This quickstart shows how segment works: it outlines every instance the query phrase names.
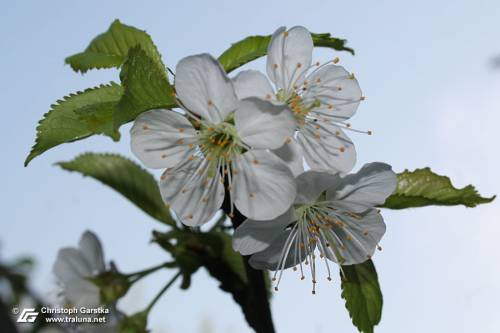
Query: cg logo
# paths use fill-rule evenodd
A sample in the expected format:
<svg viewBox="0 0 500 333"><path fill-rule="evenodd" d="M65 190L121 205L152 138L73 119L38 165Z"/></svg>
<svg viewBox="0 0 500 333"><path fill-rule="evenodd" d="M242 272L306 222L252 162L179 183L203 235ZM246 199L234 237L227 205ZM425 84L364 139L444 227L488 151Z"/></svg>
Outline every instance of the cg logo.
<svg viewBox="0 0 500 333"><path fill-rule="evenodd" d="M18 323L33 323L36 319L39 313L34 310L36 309L32 308L26 308L28 309L23 309L17 320Z"/></svg>

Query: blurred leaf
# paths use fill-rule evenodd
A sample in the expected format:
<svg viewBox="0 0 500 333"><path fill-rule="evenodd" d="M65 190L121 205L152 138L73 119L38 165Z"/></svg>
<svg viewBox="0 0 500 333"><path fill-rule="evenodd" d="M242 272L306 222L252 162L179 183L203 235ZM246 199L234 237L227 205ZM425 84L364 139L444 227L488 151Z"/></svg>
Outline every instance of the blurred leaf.
<svg viewBox="0 0 500 333"><path fill-rule="evenodd" d="M139 45L154 62L160 66L163 67L160 55L150 36L146 32L121 23L119 20L115 20L107 31L93 39L85 51L66 58L65 62L71 66L73 70L84 73L90 69L95 69L116 67L120 67L124 62L127 56L129 49Z"/></svg>
<svg viewBox="0 0 500 333"><path fill-rule="evenodd" d="M175 221L172 218L167 208L162 201L157 182L151 174L134 162L121 156L113 154L101 154L87 153L79 156L73 160L68 162L62 162L56 163L65 170L78 172L85 176L91 177L116 190L152 217L160 221L170 225L175 225Z"/></svg>
<svg viewBox="0 0 500 333"><path fill-rule="evenodd" d="M489 198L481 197L473 186L469 185L461 189L455 188L448 177L435 174L428 168L422 168L411 172L406 170L398 175L398 183L396 191L388 198L382 207L393 209L400 209L433 205L463 205L467 207L474 207L480 204L488 203L494 200L495 196Z"/></svg>
<svg viewBox="0 0 500 333"><path fill-rule="evenodd" d="M125 90L122 98L114 115L115 128L117 129L123 124L133 120L141 113L148 110L158 108L172 108L176 106L176 101L173 89L169 82L167 74L164 67L160 66L143 50L139 47L130 49L128 60L124 63L120 76L121 81Z"/></svg>
<svg viewBox="0 0 500 333"><path fill-rule="evenodd" d="M378 281L377 273L372 261L369 260L361 264L342 266L344 276L341 275L342 298L346 300L346 306L353 323L361 333L373 333L375 324L376 325L380 322L382 313L383 298Z"/></svg>
<svg viewBox="0 0 500 333"><path fill-rule="evenodd" d="M65 97L52 106L50 111L44 115L37 128L35 144L25 162L25 167L34 158L51 148L61 144L85 138L93 134L106 134L115 140L119 140L119 133L113 130L112 116L118 103L122 96L123 90L121 86L112 82L110 84L88 89L82 92L78 92Z"/></svg>
<svg viewBox="0 0 500 333"><path fill-rule="evenodd" d="M250 62L266 55L268 46L271 39L271 35L265 36L260 36L250 36L242 40L235 43L220 56L218 60L226 71L228 73ZM347 51L354 55L354 50L345 46L346 40L333 37L328 33L320 33L322 34L311 33L315 47L316 46L330 48L340 51Z"/></svg>
<svg viewBox="0 0 500 333"><path fill-rule="evenodd" d="M120 321L118 329L118 333L148 333L147 327L147 323L148 311L141 311L129 316L124 316Z"/></svg>

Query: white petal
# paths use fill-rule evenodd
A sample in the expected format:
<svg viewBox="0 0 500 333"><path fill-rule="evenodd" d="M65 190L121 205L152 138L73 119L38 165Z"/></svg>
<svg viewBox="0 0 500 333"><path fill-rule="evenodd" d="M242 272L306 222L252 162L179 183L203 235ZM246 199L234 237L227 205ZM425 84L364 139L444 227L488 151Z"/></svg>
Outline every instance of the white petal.
<svg viewBox="0 0 500 333"><path fill-rule="evenodd" d="M343 67L331 64L317 70L307 78L310 83L303 95L304 102L307 104L317 101L321 101L321 106L312 110L335 121L344 121L350 118L356 111L361 100L362 94L359 84L356 78L346 71Z"/></svg>
<svg viewBox="0 0 500 333"><path fill-rule="evenodd" d="M59 250L56 261L53 268L54 273L56 276L62 283L66 283L71 280L84 278L87 277L92 276L92 269L89 264L87 260L80 251L75 248L70 247Z"/></svg>
<svg viewBox="0 0 500 333"><path fill-rule="evenodd" d="M190 122L183 115L170 110L159 109L146 112L140 115L136 120L131 130L131 145L132 151L148 168L167 168L175 166L180 162L187 159L192 152L188 145L196 142L196 133Z"/></svg>
<svg viewBox="0 0 500 333"><path fill-rule="evenodd" d="M292 172L295 177L299 175L304 172L304 155L301 146L294 140L290 140L279 148L272 151L276 155L285 162Z"/></svg>
<svg viewBox="0 0 500 333"><path fill-rule="evenodd" d="M297 190L297 196L295 200L295 204L305 204L315 202L322 193L333 186L339 181L340 177L337 175L330 174L325 172L319 172L311 170L303 173L296 178Z"/></svg>
<svg viewBox="0 0 500 333"><path fill-rule="evenodd" d="M342 256L342 265L350 265L364 262L372 257L378 244L385 233L386 226L381 215L374 208L365 215L358 219L346 216L342 218L345 225L344 227L335 226L332 230L335 234L338 240L334 242ZM326 251L327 257L334 262L338 262L337 258L333 256L331 251Z"/></svg>
<svg viewBox="0 0 500 333"><path fill-rule="evenodd" d="M287 92L293 90L293 85L298 81L302 81L311 63L313 46L312 38L309 31L305 28L297 25L286 32L284 27L279 28L273 35L268 47L267 68L268 77L276 84L278 90L283 89Z"/></svg>
<svg viewBox="0 0 500 333"><path fill-rule="evenodd" d="M104 271L105 269L104 256L102 247L101 243L97 237L93 232L86 231L82 236L79 242L80 251L87 261L91 267L94 275Z"/></svg>
<svg viewBox="0 0 500 333"><path fill-rule="evenodd" d="M296 195L296 187L294 179L290 169L286 166L284 162L271 152L260 150L251 150L237 157L234 162L237 173L233 178L234 201L236 206L241 213L249 219L260 220L268 220L273 219L286 212L290 207Z"/></svg>
<svg viewBox="0 0 500 333"><path fill-rule="evenodd" d="M98 287L91 282L84 279L75 279L67 282L64 286L64 297L68 300L70 304L78 308L81 307L96 307L101 305L100 295L100 291Z"/></svg>
<svg viewBox="0 0 500 333"><path fill-rule="evenodd" d="M269 81L265 75L258 71L254 70L247 70L239 73L233 80L233 82L237 97L240 99L251 97L256 97L267 100L275 100L275 94L273 89Z"/></svg>
<svg viewBox="0 0 500 333"><path fill-rule="evenodd" d="M337 187L328 191L327 196L329 200L335 201L334 205L346 210L353 212L362 212L370 208L384 203L387 197L393 193L397 185L397 176L392 170L391 166L384 163L376 163L365 164L361 170L354 174L351 174L341 179Z"/></svg>
<svg viewBox="0 0 500 333"><path fill-rule="evenodd" d="M286 140L291 138L294 133L296 126L296 122L292 113L286 105L276 105L266 101L256 98L248 98L240 102L235 114L235 124L239 137L247 144L253 148L262 149L276 149L282 146Z"/></svg>
<svg viewBox="0 0 500 333"><path fill-rule="evenodd" d="M214 124L217 124L225 119L227 115L235 109L237 104L237 100L232 83L217 60L207 53L183 58L178 64L176 68L175 87L178 97L187 109Z"/></svg>
<svg viewBox="0 0 500 333"><path fill-rule="evenodd" d="M281 266L279 267L281 255L291 231L286 229L280 236L276 238L268 248L261 252L256 253L251 256L249 262L252 267L256 269L261 269L276 270L281 269ZM301 251L301 255L295 255L297 247L295 238L288 253L283 270L294 266L305 260L311 249L307 247Z"/></svg>
<svg viewBox="0 0 500 333"><path fill-rule="evenodd" d="M276 238L282 234L286 226L287 226L294 221L294 211L293 208L273 220L263 221L259 221L247 219L245 222L236 229L233 235L233 249L239 252L243 255L248 255L265 250Z"/></svg>
<svg viewBox="0 0 500 333"><path fill-rule="evenodd" d="M163 200L169 204L183 224L190 226L199 226L209 221L221 207L224 197L224 186L221 181L218 171L210 178L208 174L207 160L201 161L195 158L192 163L188 163L185 167L174 171L170 170L166 170L163 174L160 181L160 190Z"/></svg>
<svg viewBox="0 0 500 333"><path fill-rule="evenodd" d="M331 123L321 123L318 130L314 126L307 124L301 128L297 136L297 140L301 145L304 152L304 156L307 163L313 170L321 171L325 171L333 173L337 172L348 173L354 167L356 160L356 151L354 146L349 138L341 129Z"/></svg>

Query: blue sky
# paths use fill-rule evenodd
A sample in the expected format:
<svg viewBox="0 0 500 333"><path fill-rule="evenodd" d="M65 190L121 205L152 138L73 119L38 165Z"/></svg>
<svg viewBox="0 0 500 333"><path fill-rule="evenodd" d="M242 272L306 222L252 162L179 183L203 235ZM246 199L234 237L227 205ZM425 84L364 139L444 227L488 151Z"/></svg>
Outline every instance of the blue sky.
<svg viewBox="0 0 500 333"><path fill-rule="evenodd" d="M69 93L118 79L116 70L93 71L81 76L62 63L65 57L84 49L92 37L104 31L115 18L149 31L168 66L173 67L184 56L205 51L218 56L231 43L253 34L270 34L279 26L303 25L315 32L327 32L348 39L357 56L323 50L316 52L316 59L323 61L338 55L345 68L356 73L367 99L351 122L357 128L374 130L374 136L353 135L359 158L357 169L365 162L382 161L392 164L396 171L426 166L450 176L460 187L473 182L485 196L500 192L498 141L500 73L490 67L490 59L500 53L500 4L496 1L274 1L179 1L99 1L71 2L8 1L0 5L0 27L3 33L0 59L2 114L0 147L2 152L2 225L0 239L3 259L33 254L38 262L33 284L42 295L49 295L54 286L51 266L60 247L75 244L83 230L92 229L102 237L108 259L114 259L123 271L132 271L164 261L165 254L149 242L151 230L163 228L117 194L94 181L58 169L52 163L70 159L85 151L117 152L130 156L128 126L122 128L123 139L117 144L105 137L97 137L53 149L23 168L22 164L33 142L36 123L56 100ZM497 332L500 325L495 294L500 296L500 250L496 245L500 231L499 202L473 209L436 207L398 212L384 212L388 230L382 242L384 249L375 259L384 295L384 314L377 332ZM151 320L152 332L250 332L238 308L205 273L199 271L189 292L171 289L154 310ZM341 301L338 280L331 284L320 282L317 296L310 295L310 288L289 272L272 302L278 332L355 332ZM135 287L121 305L129 312L141 310L174 272L162 272ZM263 69L264 61L258 61L248 67Z"/></svg>

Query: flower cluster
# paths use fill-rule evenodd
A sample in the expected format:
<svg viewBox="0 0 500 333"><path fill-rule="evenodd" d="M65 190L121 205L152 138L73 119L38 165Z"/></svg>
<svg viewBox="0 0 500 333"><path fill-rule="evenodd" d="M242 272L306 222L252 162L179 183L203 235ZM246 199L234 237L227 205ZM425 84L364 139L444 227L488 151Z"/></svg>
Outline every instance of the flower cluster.
<svg viewBox="0 0 500 333"><path fill-rule="evenodd" d="M233 248L244 255L251 255L250 263L256 268L274 270L278 285L284 268L293 267L304 277L304 265L308 265L315 285L317 260L324 260L330 273L329 261L342 265L361 263L371 257L385 231L385 224L375 205L382 204L395 189L396 178L389 165L378 163L367 164L356 174L346 175L356 164L356 149L345 131L355 131L347 121L356 111L363 98L357 79L338 64L338 57L323 64L312 61L313 40L309 31L303 27L282 28L274 33L268 46L267 77L258 71L246 70L230 79L217 60L207 54L186 57L177 64L175 76L175 89L179 110L156 109L140 114L131 130L131 150L147 167L165 169L161 177L160 191L165 204L173 210L181 222L189 226L198 226L210 221L226 199L232 213L235 208L248 219L234 231Z"/></svg>

